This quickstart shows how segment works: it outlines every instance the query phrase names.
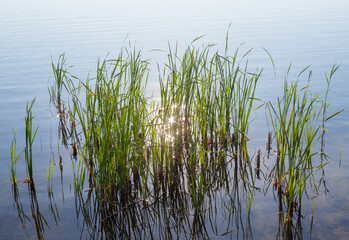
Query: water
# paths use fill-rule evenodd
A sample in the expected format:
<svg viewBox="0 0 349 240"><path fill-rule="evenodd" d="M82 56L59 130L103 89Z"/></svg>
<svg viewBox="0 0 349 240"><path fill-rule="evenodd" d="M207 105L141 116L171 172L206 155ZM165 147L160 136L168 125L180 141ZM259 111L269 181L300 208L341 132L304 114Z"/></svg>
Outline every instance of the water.
<svg viewBox="0 0 349 240"><path fill-rule="evenodd" d="M0 225L0 239L25 238L25 231L32 237L36 236L34 227L29 223L24 231L16 212L12 207L12 198L8 167L10 153L9 144L13 136L11 126L18 131L18 146L25 146L23 141L25 106L26 102L37 96L34 112L35 118L34 125L39 125L39 132L35 144L35 175L39 202L44 213L49 216L45 176L50 157L50 145L56 146L57 142L55 113L54 109L49 110L48 79L52 76L51 61L56 62L60 54L65 53L69 64L76 66L71 70L81 77L86 77L89 71L95 69L97 59L107 55L116 56L121 47L131 43L143 51L144 58L150 58L155 67L155 62L164 62L166 55L153 49L167 50L169 42L173 46L177 42L180 49L184 49L196 37L206 34L196 45L215 43L218 49L223 49L227 30L230 23L229 36L232 49L244 42L243 50L254 48L249 61L251 67L265 67L258 94L263 99L267 100L281 89L285 70L292 61L294 75L310 64L313 75L312 82L319 88L323 87L324 73L329 72L333 64L342 64L335 75L330 97L333 101L331 111L346 109L349 101L347 76L349 75L349 4L345 0L299 1L257 1L253 0L245 1L208 0L200 1L158 1L154 0L140 1L73 1L29 1L17 0L2 2L0 12L0 107L1 111L0 124L0 182L2 186L0 194L0 214L2 218ZM349 155L349 133L348 110L328 124L327 153L332 156L327 173L327 182L331 191L327 200L323 194L315 201L316 211L312 236L315 239L339 238L344 239L349 237L347 212L349 195L346 184L349 180L347 159ZM79 238L80 232L77 223L81 223L81 219L75 220L74 196L69 183L72 177L70 160L66 156L64 167L64 204L61 192L60 179L57 168L55 174L55 198L60 216L57 228L52 217L48 217L49 230L45 232L47 238ZM274 217L277 206L273 199L257 201L253 205L254 238L265 238L276 235L278 218ZM24 206L30 209L25 186L23 183L21 198ZM275 63L276 79L267 54L260 47L266 48L272 55ZM150 81L150 87L157 88L156 70L154 66L154 77ZM17 169L19 178L24 178L25 170L23 166ZM261 226L264 218L272 220L265 227ZM264 134L260 127L255 127L256 134ZM264 118L264 112L256 114L258 118ZM338 169L340 152L343 161ZM305 227L309 226L309 218L306 218Z"/></svg>

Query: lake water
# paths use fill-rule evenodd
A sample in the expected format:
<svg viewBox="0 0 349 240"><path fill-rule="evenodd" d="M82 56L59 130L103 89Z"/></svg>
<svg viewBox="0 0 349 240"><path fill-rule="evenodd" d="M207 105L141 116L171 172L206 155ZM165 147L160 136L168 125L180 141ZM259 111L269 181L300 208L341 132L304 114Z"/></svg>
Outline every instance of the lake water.
<svg viewBox="0 0 349 240"><path fill-rule="evenodd" d="M131 44L142 50L144 58L150 59L152 70L149 81L149 88L156 91L158 81L156 63L165 61L166 53L154 50L168 50L169 42L173 47L177 43L180 50L184 49L198 36L205 35L195 45L217 44L216 49L224 49L226 34L228 30L230 47L234 49L243 42L242 50L254 49L249 57L249 65L253 68L264 68L257 96L268 102L273 96L281 95L284 74L290 63L295 76L310 63L314 87L320 89L325 85L325 72L329 73L333 64L341 65L334 77L330 98L333 102L329 111L333 113L342 109L346 110L328 124L329 133L326 140L327 153L332 157L326 171L327 184L330 191L327 197L321 192L315 203L315 215L311 239L349 239L349 161L349 115L347 108L349 101L349 2L344 0L293 1L267 0L238 0L234 1L220 0L175 0L168 1L148 0L114 1L110 0L96 1L70 1L16 0L12 1L2 1L0 11L0 175L0 239L22 239L28 236L36 238L35 224L28 221L24 229L13 203L8 166L10 159L9 143L13 138L12 127L18 131L17 137L19 149L24 145L24 119L26 102L37 97L34 109L35 120L33 125L39 125L39 132L35 143L34 160L37 194L42 214L47 216L48 226L45 231L45 239L76 239L80 237L89 238L82 228L82 218L77 219L73 190L71 188L72 176L70 160L67 156L64 165L64 181L62 185L58 168L56 168L54 183L55 199L60 217L56 224L50 212L45 178L50 159L52 146L57 147L57 123L55 109L49 106L48 85L52 76L51 61L56 62L60 54L65 53L69 65L74 65L72 72L82 78L95 69L98 58L103 58L107 55L116 56L122 47ZM255 239L276 238L278 220L276 214L277 206L273 198L256 196L252 209L252 232ZM19 184L23 206L30 218L30 203L27 196L25 184ZM252 144L259 145L259 136L265 136L268 130L258 127L250 129L251 135L258 136ZM309 211L304 220L304 238L309 239L310 217ZM17 176L21 179L25 178L25 167L18 165ZM262 48L268 49L275 63L275 74L268 56ZM258 119L264 118L264 112L256 112ZM210 237L219 238L212 230Z"/></svg>

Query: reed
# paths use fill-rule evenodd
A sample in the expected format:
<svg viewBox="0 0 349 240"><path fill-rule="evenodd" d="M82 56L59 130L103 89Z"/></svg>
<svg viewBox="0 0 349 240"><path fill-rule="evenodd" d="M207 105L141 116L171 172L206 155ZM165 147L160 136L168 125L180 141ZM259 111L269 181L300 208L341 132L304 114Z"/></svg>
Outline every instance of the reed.
<svg viewBox="0 0 349 240"><path fill-rule="evenodd" d="M50 102L54 103L57 108L57 109L61 109L62 97L62 92L64 84L66 78L69 73L67 70L66 65L66 59L64 54L63 54L59 56L59 58L57 64L52 63L52 69L54 76L54 82L49 89L50 98Z"/></svg>
<svg viewBox="0 0 349 240"><path fill-rule="evenodd" d="M69 126L67 121L69 117L67 111L66 102L63 100L64 90L68 90L69 85L66 84L68 76L70 76L69 69L66 63L66 58L64 54L59 56L58 61L56 65L52 63L52 68L54 79L50 87L49 86L50 103L54 105L56 109L57 115L58 120L59 119L58 132L58 136L62 141L62 143L67 149L68 145L67 139L68 140L74 132L75 123L72 120L70 126Z"/></svg>
<svg viewBox="0 0 349 240"><path fill-rule="evenodd" d="M34 98L31 103L27 102L26 108L25 127L25 144L26 144L24 152L25 154L25 159L27 175L27 180L31 182L33 182L33 157L32 159L33 144L38 130L38 126L34 131L32 124L32 120L36 117L32 114L32 108L35 102L35 98Z"/></svg>
<svg viewBox="0 0 349 240"><path fill-rule="evenodd" d="M315 93L311 92L311 86L309 85L299 89L298 81L288 83L285 79L283 97L277 100L277 105L269 104L269 115L273 126L277 149L274 187L277 191L280 199L285 204L287 211L287 220L291 221L296 210L300 211L303 194L306 193L306 188L309 178L313 178L317 169L322 169L327 163L322 160L321 163L314 163L313 159L320 154L321 157L323 150L323 131L326 131L324 123L341 112L338 112L325 119L323 115L328 107L327 100L328 88L323 99L320 92ZM334 67L331 72L331 76L336 68ZM315 150L320 145L320 151ZM327 80L328 86L330 82Z"/></svg>
<svg viewBox="0 0 349 240"><path fill-rule="evenodd" d="M47 190L49 195L53 193L53 175L54 165L54 161L51 159L50 158L49 166L47 170L46 180L47 182Z"/></svg>
<svg viewBox="0 0 349 240"><path fill-rule="evenodd" d="M17 155L17 144L16 137L17 131L13 131L15 130L12 127L13 135L13 140L10 144L11 154L11 162L7 165L9 165L10 175L11 184L16 188L17 182L16 165L17 161L21 155L22 154Z"/></svg>

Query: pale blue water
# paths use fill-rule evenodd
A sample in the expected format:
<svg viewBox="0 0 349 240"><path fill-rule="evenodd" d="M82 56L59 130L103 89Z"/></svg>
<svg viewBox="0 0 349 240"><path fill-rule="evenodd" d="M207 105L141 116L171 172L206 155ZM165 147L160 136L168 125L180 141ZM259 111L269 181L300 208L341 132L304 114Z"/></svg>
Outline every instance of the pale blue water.
<svg viewBox="0 0 349 240"><path fill-rule="evenodd" d="M151 50L158 49L167 50L169 42L173 46L177 42L180 49L184 49L196 37L205 35L196 45L215 43L218 49L223 49L227 30L230 23L229 36L232 50L244 41L243 50L254 48L249 61L251 68L264 67L264 76L261 81L258 95L267 101L281 90L285 70L292 61L294 74L310 64L313 75L312 82L319 88L324 86L324 73L329 72L333 64L342 64L335 75L330 97L333 102L331 108L333 112L343 109L347 110L327 125L330 132L327 139L328 153L333 156L327 175L332 194L327 200L322 196L317 203L318 207L313 232L313 239L349 238L348 193L349 169L348 165L349 149L349 115L347 108L349 101L349 2L344 0L293 1L273 0L260 1L254 0L237 1L219 0L180 0L162 1L152 0L114 1L110 0L100 1L45 1L3 0L0 9L0 173L0 217L0 239L23 238L25 234L12 205L8 166L10 154L9 143L12 139L12 125L18 132L18 145L23 147L24 118L26 101L37 97L34 112L39 131L36 141L35 163L36 167L37 183L42 183L42 209L48 212L45 175L50 157L50 132L52 127L53 146L57 145L55 120L49 109L48 81L51 75L51 61L56 62L60 54L65 53L69 64L75 66L72 71L81 77L87 76L88 72L94 69L98 58L103 58L109 53L114 56L129 42L143 51L144 57L151 59L152 64L165 60L165 53ZM61 213L61 220L58 228L53 224L46 234L49 239L66 237L77 238L81 235L75 227L73 209L75 209L69 189L70 164L68 160L65 165L65 205L57 195L56 197ZM268 57L261 47L265 48L272 54L276 67L276 79ZM255 210L255 221L260 222L265 217L263 211ZM156 68L152 77L149 86L155 88L157 83ZM265 232L270 232L270 236L275 236L274 227L270 226ZM264 228L256 227L254 237L260 239L258 233ZM25 176L25 169L19 167L18 176ZM256 126L256 134L264 134L263 130ZM342 158L342 167L338 168L340 151ZM29 223L27 230L32 235L32 227ZM57 192L60 189L57 170ZM256 114L263 118L264 114ZM22 199L28 198L23 194Z"/></svg>

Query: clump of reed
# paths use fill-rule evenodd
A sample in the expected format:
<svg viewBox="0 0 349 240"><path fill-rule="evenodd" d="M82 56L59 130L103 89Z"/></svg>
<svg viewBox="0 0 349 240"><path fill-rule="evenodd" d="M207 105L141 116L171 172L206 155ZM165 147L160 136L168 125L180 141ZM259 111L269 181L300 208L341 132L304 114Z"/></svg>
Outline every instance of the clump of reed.
<svg viewBox="0 0 349 240"><path fill-rule="evenodd" d="M208 196L213 192L221 188L231 189L232 174L235 188L242 183L249 217L254 193L259 190L256 186L256 181L261 179L261 173L265 178L261 165L262 151L256 152L256 168L248 152L248 133L251 113L254 111L256 87L262 71L257 69L253 72L248 69L247 57L250 51L241 56L239 48L230 56L227 48L224 55L212 50L212 45L201 48L190 46L180 56L177 48L168 50L167 61L159 71L160 100L154 101L145 95L149 72L147 60L142 60L142 54L133 48L123 49L116 59L98 61L96 76L82 80L70 75L64 56L60 57L58 65L52 65L55 77L54 86L50 88L51 97L59 115L63 144L67 147L70 140L75 190L82 191L87 184L92 196L92 189L97 199L116 205L108 210L108 214L114 216L117 212L135 202L146 201L148 197L169 198L176 202L176 197L185 191L190 196L192 207L198 210L202 209ZM325 130L324 123L339 113L326 117L328 89L322 101L319 93L314 94L310 92L310 85L299 90L297 81L291 83L285 82L283 97L277 100L276 104L268 103L269 115L274 131L269 133L266 151L269 159L272 141L276 144L276 164L269 175L274 179L274 188L277 192L281 203L287 209L285 219L291 220L295 210L300 211L302 198L306 191L306 185L318 169L323 169L325 162L315 165L312 160L317 155L325 156L322 147L319 153L314 150L318 141L323 138ZM333 73L338 69L334 67L328 80L328 86ZM65 102L60 97L66 94L67 98Z"/></svg>
<svg viewBox="0 0 349 240"><path fill-rule="evenodd" d="M66 102L61 98L65 98L61 95L64 94L64 90L67 86L65 84L65 80L69 74L68 70L66 67L66 59L64 54L60 55L58 61L56 65L52 63L52 69L54 77L53 84L49 88L50 102L55 106L57 114L57 118L59 119L58 131L58 135L62 141L63 145L68 148L67 138L68 140L73 131L75 124L72 120L69 127L68 122L67 123L68 117Z"/></svg>
<svg viewBox="0 0 349 240"><path fill-rule="evenodd" d="M51 97L59 113L62 114L62 90L65 90L69 98L66 102L67 108L64 112L74 124L69 127L65 121L62 128L67 129L63 143L70 139L72 147L72 155L76 160L79 155L79 160L75 165L75 187L80 188L84 187L85 176L88 176L90 186L96 189L101 198L114 199L128 194L117 195L121 192L139 191L146 195L149 181L153 183L154 188L160 190L163 194L173 196L182 189L188 189L191 193L194 206L200 207L209 188L218 187L220 179L227 178L225 169L229 163L239 164L243 173L250 169L250 177L245 176L248 182L253 174L247 151L247 139L249 117L253 107L255 88L261 72L251 73L247 69L247 63L243 61L245 56L238 61L238 50L230 57L210 52L211 45L202 49L190 47L185 51L183 56L179 56L177 49L169 51L168 60L159 76L160 92L160 101L151 103L144 93L149 72L148 61L141 59L141 53L133 49L125 49L116 59L99 61L95 78L82 81L70 75L63 55L57 65L52 65L55 77L54 86L50 88Z"/></svg>
<svg viewBox="0 0 349 240"><path fill-rule="evenodd" d="M290 83L285 80L284 87L284 92L282 98L278 98L277 103L273 104L269 102L268 106L270 119L272 123L276 145L276 163L273 172L275 178L273 185L278 194L280 203L284 204L287 213L285 216L284 222L293 220L294 211L300 214L303 195L308 195L306 189L309 182L308 179L315 181L314 177L317 170L323 169L327 162L314 162L315 157L323 154L323 136L325 132L325 122L340 113L340 111L328 117L324 116L329 105L327 102L328 89L323 97L320 92L311 92L311 84L300 89L298 80ZM331 71L331 78L338 67L334 66ZM326 77L328 88L331 80ZM283 212L281 204L279 212ZM320 144L320 150L316 149Z"/></svg>
<svg viewBox="0 0 349 240"><path fill-rule="evenodd" d="M24 229L26 228L26 220L32 223L35 228L37 235L38 239L44 239L44 234L45 226L48 227L47 222L43 216L40 211L35 188L33 169L33 146L36 135L38 131L38 127L33 128L33 120L35 117L32 112L32 111L36 98L34 98L31 103L27 102L26 106L25 129L25 141L24 156L26 171L27 178L20 182L27 183L30 203L31 213L32 220L25 212L21 202L19 189L17 183L16 164L21 155L22 154L17 155L17 143L16 138L17 132L13 130L14 136L14 140L10 143L11 155L11 162L9 163L11 184L12 184L12 190L14 201L14 205L17 209L18 216ZM53 160L50 161L50 166L47 173L48 189L49 199L53 193L52 189L53 187L52 183L53 171ZM29 239L29 235L26 232L26 234ZM55 220L57 224L57 220L55 216ZM52 199L49 200L52 202Z"/></svg>
<svg viewBox="0 0 349 240"><path fill-rule="evenodd" d="M267 176L263 171L261 150L250 157L248 149L250 117L256 101L255 93L262 71L257 69L253 72L248 67L247 57L250 51L241 56L239 48L230 56L227 46L224 55L208 46L199 49L190 45L182 55L170 47L166 63L159 70L160 99L156 102L145 94L149 75L148 60L142 60L142 53L133 48L124 48L115 59L98 60L95 76L83 80L71 75L64 55L60 56L56 65L52 64L54 80L50 89L50 102L54 105L58 115L58 132L63 145L70 151L74 175L75 201L80 204L77 214L81 211L91 236L120 237L140 236L151 228L151 222L162 214L168 218L166 211L179 212L180 217L174 213L173 218L188 219L194 215L193 232L186 236L200 234L206 211L212 217L217 208L210 205L217 200L235 216L237 229L242 225L242 197L246 204L246 230L241 235L248 236L251 230L250 215L253 197L258 190L257 183L262 177L270 184L274 179L274 192L278 193L280 220L288 223L280 235L294 231L293 216L297 210L299 222L303 195L307 195L309 179L313 182L316 171L325 167L327 156L324 151L325 122L341 112L327 116L329 86L332 77L338 67L334 66L326 78L328 87L323 98L320 93L310 92L311 85L300 89L298 81L284 83L284 94L276 103L268 102L267 107L273 131L268 133L266 156L271 157L272 141L276 144L276 163ZM34 100L26 107L26 140L25 157L28 187L31 193L31 204L38 231L43 231L46 221L40 213L37 202L33 177L32 148L38 128L34 131L32 125ZM47 184L51 212L56 220L60 218L53 197L53 173L54 163L51 158L47 172ZM11 147L10 177L13 185L17 183L15 166L17 161L16 132ZM226 194L221 200L214 199L223 188ZM318 165L313 160L319 154L321 161ZM62 158L59 153L62 183ZM186 227L174 231L185 232ZM315 150L320 141L320 151ZM87 187L87 199L83 192ZM15 196L19 191L14 187ZM23 208L17 204L18 211ZM136 229L134 223L139 223ZM173 234L171 229L167 234Z"/></svg>
<svg viewBox="0 0 349 240"><path fill-rule="evenodd" d="M80 159L78 164L79 186L83 186L84 171L88 172L93 185L103 197L111 197L115 195L117 190L130 191L131 177L136 181L140 181L144 175L145 163L144 159L145 149L145 141L147 137L147 120L148 114L146 98L143 93L146 82L142 82L142 79L147 77L147 61L143 61L139 52L132 50L121 53L117 59L98 62L96 79L89 79L85 82L80 81L76 83L64 74L64 84L71 100L69 110L69 116L72 122L75 122L81 131L74 136L82 135L82 139L72 136L72 154L76 159L79 153ZM65 72L65 70L53 68L57 72ZM81 89L84 93L79 95ZM59 66L66 67L63 63Z"/></svg>
<svg viewBox="0 0 349 240"><path fill-rule="evenodd" d="M181 186L180 175L184 173L187 175L187 183L193 198L194 206L200 206L208 189L221 182L223 176L219 176L219 170L223 169L229 161L233 159L235 164L240 164L244 172L251 164L247 152L247 138L249 118L253 106L256 84L261 72L253 73L248 73L247 64L240 66L243 59L237 60L238 50L234 53L233 57L223 56L216 52L211 55L209 46L202 50L188 47L183 56L178 56L177 49L173 51L171 49L160 80L161 99L158 108L157 124L155 138L152 139L154 146L158 146L153 155L155 162L153 171L158 173L158 179L163 180L164 171L168 174L167 185L172 186ZM174 191L170 188L170 193Z"/></svg>

